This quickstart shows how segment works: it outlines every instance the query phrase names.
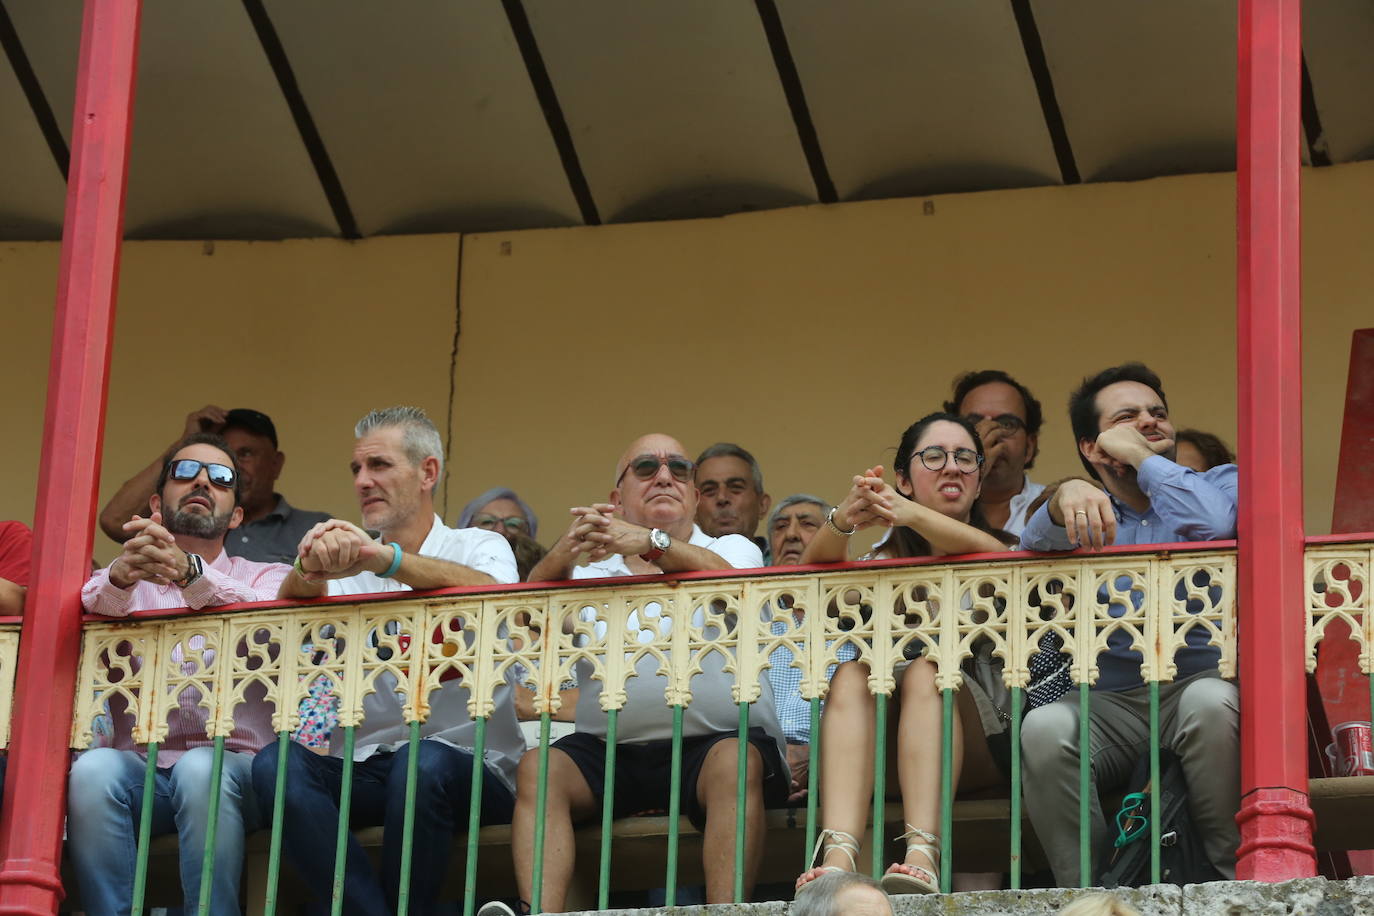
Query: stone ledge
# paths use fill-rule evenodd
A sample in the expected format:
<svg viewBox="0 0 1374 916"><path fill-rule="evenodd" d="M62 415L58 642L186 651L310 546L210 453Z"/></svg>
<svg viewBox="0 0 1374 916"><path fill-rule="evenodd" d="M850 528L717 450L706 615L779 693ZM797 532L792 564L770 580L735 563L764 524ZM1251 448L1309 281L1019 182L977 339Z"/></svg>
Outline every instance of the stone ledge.
<svg viewBox="0 0 1374 916"><path fill-rule="evenodd" d="M1158 885L1115 892L1145 916L1374 916L1374 876L1362 876L1343 881L1332 881L1318 877L1273 884L1248 881L1218 882L1188 886ZM969 892L949 895L893 897L896 916L1052 916L1073 899L1095 891L1074 889L1031 889ZM702 905L666 908L602 911L594 916L774 916L785 916L789 909L787 902L775 901L753 904Z"/></svg>

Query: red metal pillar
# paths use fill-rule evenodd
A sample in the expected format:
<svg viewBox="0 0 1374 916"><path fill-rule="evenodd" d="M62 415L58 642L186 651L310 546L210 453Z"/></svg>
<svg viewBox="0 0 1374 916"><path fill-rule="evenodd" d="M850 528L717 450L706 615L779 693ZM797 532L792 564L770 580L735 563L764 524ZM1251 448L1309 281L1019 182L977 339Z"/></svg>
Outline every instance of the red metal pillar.
<svg viewBox="0 0 1374 916"><path fill-rule="evenodd" d="M121 238L137 54L140 0L87 0L84 13L69 174L40 475L36 498L34 553L19 658L4 811L0 823L0 913L54 914L63 895L59 872L70 732L80 636L80 587L89 574Z"/></svg>
<svg viewBox="0 0 1374 916"><path fill-rule="evenodd" d="M1275 881L1316 874L1311 812L1307 791L1304 658L1305 603L1302 474L1300 254L1300 0L1240 0L1238 39L1237 192L1238 393L1239 451L1243 464L1238 528L1239 558L1242 790L1237 877Z"/></svg>

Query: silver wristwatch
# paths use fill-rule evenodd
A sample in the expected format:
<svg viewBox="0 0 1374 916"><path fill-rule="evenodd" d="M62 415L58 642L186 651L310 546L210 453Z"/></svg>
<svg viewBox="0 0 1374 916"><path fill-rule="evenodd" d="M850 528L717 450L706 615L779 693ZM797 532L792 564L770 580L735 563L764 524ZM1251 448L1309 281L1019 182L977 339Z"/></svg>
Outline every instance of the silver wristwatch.
<svg viewBox="0 0 1374 916"><path fill-rule="evenodd" d="M182 579L172 583L183 590L202 578L204 571L204 564L203 560L199 555L192 553L186 553L188 570L186 576Z"/></svg>
<svg viewBox="0 0 1374 916"><path fill-rule="evenodd" d="M650 530L649 537L651 547L649 551L640 555L641 559L647 562L653 562L662 556L671 546L671 539L667 532L655 528Z"/></svg>

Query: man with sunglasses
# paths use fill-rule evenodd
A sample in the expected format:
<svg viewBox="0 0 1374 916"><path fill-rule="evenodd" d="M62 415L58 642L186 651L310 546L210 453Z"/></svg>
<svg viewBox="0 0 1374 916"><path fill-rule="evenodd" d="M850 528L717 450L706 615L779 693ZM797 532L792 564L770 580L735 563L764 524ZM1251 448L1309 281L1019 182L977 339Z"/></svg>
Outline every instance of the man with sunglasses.
<svg viewBox="0 0 1374 916"><path fill-rule="evenodd" d="M968 372L955 379L952 399L944 403L944 411L965 417L974 424L984 445L985 459L979 503L989 524L1019 536L1028 518L1028 508L1045 489L1044 485L1031 481L1026 471L1032 468L1038 449L1038 437L1043 418L1041 405L1028 389L1004 371L989 369Z"/></svg>
<svg viewBox="0 0 1374 916"><path fill-rule="evenodd" d="M739 533L710 538L694 522L699 495L693 480L694 467L678 440L655 433L634 441L617 463L608 501L572 509L573 523L531 575L530 580L607 578L660 573L759 567L763 561L757 545ZM731 696L732 679L718 653L701 659L702 670L692 681L693 698L683 717L682 809L702 833L707 902L733 900L738 708ZM552 745L548 760L542 905L545 912L562 911L574 865L573 824L598 816L604 791L607 718L600 705L601 686L585 663L578 664L581 689L576 712L577 731ZM656 674L658 662L647 653L626 685L626 703L618 715L618 762L614 804L618 816L669 807L672 761L673 712L664 702L664 681ZM785 802L789 786L784 744L765 673L759 699L751 707L744 888L749 895L763 845L765 805ZM538 755L528 755L519 770L512 847L521 898L531 898L538 770ZM654 631L666 636L673 624L653 602L639 610L629 625L643 638ZM606 625L591 607L582 611L583 621L602 634ZM697 625L706 625L707 607L693 612ZM503 912L494 904L486 912Z"/></svg>
<svg viewBox="0 0 1374 916"><path fill-rule="evenodd" d="M185 437L204 432L219 433L228 444L239 475L239 505L244 517L224 544L228 554L260 562L291 562L301 538L314 525L329 519L329 514L297 509L274 489L287 457L279 448L276 428L270 417L260 411L244 408L227 410L210 404L186 416ZM99 514L100 529L118 543L131 536L123 526L131 515L147 515L147 506L162 464L156 460L124 484Z"/></svg>
<svg viewBox="0 0 1374 916"><path fill-rule="evenodd" d="M226 536L242 519L236 463L227 443L216 434L203 433L187 437L162 464L146 519L136 515L122 526L127 537L121 553L109 567L94 574L81 591L86 611L119 618L139 610L188 607L196 610L231 603L273 599L290 567L230 557L223 548ZM108 716L96 723L96 747L78 757L69 776L68 847L86 913L98 916L128 912L134 881L135 851L146 765L131 736L132 718L121 695L110 700ZM159 747L152 818L153 834L178 832L183 891L189 909L197 904L208 819L213 752L205 735L207 714L197 690L188 687L178 698L179 710L168 719L169 730ZM258 814L250 778L252 754L275 737L262 687L253 686L235 713L235 728L225 742L210 911L217 916L240 913L238 895L245 833L257 828ZM211 652L198 635L187 641L185 653ZM180 659L183 649L178 644L172 656Z"/></svg>

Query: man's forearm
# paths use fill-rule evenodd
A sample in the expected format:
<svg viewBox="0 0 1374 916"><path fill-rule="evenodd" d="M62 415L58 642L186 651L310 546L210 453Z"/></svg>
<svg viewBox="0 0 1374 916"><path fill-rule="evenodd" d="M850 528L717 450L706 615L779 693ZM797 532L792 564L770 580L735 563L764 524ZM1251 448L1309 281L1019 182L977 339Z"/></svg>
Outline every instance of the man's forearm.
<svg viewBox="0 0 1374 916"><path fill-rule="evenodd" d="M493 584L497 581L489 574L447 560L410 554L405 554L394 578L416 590Z"/></svg>
<svg viewBox="0 0 1374 916"><path fill-rule="evenodd" d="M283 580L278 592L278 597L282 599L300 599L321 597L327 592L327 585L323 582L312 582L305 579L293 568Z"/></svg>
<svg viewBox="0 0 1374 916"><path fill-rule="evenodd" d="M682 572L733 569L732 565L714 552L683 541L674 540L668 550L654 562L665 572Z"/></svg>
<svg viewBox="0 0 1374 916"><path fill-rule="evenodd" d="M4 578L0 578L0 616L22 616L26 592L26 588Z"/></svg>
<svg viewBox="0 0 1374 916"><path fill-rule="evenodd" d="M570 549L564 544L564 539L560 538L544 557L533 567L525 580L529 582L554 581L561 581L569 578L576 558Z"/></svg>

